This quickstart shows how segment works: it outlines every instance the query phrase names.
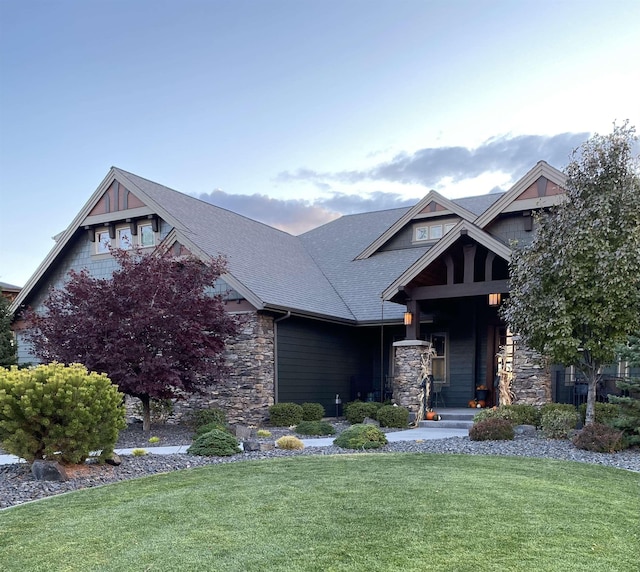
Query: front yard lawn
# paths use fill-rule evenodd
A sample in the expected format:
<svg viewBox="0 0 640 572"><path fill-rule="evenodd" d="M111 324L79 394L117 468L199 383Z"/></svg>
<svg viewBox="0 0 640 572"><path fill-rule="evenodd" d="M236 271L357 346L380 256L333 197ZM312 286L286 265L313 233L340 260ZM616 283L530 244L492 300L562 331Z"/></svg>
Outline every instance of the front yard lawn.
<svg viewBox="0 0 640 572"><path fill-rule="evenodd" d="M505 571L637 571L640 536L640 474L592 465L539 459L419 454L374 454L295 458L227 464L177 472L85 490L0 511L0 562L3 571L256 571Z"/></svg>

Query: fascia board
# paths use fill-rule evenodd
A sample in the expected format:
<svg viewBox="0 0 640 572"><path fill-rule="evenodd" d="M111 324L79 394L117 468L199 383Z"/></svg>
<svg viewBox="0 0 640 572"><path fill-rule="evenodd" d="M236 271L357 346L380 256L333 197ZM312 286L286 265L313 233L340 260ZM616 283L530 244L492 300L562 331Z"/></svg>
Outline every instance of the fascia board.
<svg viewBox="0 0 640 572"><path fill-rule="evenodd" d="M453 214L459 215L463 220L472 221L477 217L474 214L454 203L436 191L432 190L428 194L398 220L385 232L355 258L356 260L360 260L368 258L372 255L407 224L412 220L417 217L420 213L430 202L434 201L445 207L446 211L441 211L435 214L442 216Z"/></svg>
<svg viewBox="0 0 640 572"><path fill-rule="evenodd" d="M98 201L106 191L116 178L116 170L112 167L103 180L67 228L59 235L59 239L33 274L28 280L21 292L12 303L8 311L13 314L21 306L32 290L38 283L52 264L81 225Z"/></svg>
<svg viewBox="0 0 640 572"><path fill-rule="evenodd" d="M522 209L507 210L517 198L523 192L540 177L543 176L554 183L562 187L565 183L566 179L563 173L550 165L544 161L539 161L534 167L512 186L513 187L483 213L475 219L474 224L480 228L484 228L496 218L500 214L504 212L514 212Z"/></svg>

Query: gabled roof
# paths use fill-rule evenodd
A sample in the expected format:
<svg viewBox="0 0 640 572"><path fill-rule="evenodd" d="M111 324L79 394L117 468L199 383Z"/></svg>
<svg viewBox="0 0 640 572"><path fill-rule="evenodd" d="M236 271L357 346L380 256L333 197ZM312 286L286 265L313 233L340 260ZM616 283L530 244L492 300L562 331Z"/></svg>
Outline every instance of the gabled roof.
<svg viewBox="0 0 640 572"><path fill-rule="evenodd" d="M416 277L440 256L446 252L461 236L466 235L507 261L511 258L511 249L502 242L496 239L470 222L462 220L451 230L432 248L410 266L383 291L382 296L383 300L389 300L398 293L400 289Z"/></svg>
<svg viewBox="0 0 640 572"><path fill-rule="evenodd" d="M510 206L534 183L539 179L543 177L561 187L564 187L566 179L564 174L544 161L539 161L533 168L520 179L515 184L475 220L475 224L481 228L485 228L490 223L500 214L509 210ZM540 199L531 201L532 208L547 206L551 206L561 200L559 194L553 198Z"/></svg>
<svg viewBox="0 0 640 572"><path fill-rule="evenodd" d="M296 237L284 232L124 171L113 167L69 226L60 236L53 248L28 282L12 306L13 311L24 302L76 233L89 218L91 211L113 182L117 181L174 228L173 237L202 259L223 254L228 258L228 274L222 278L258 309L268 308L298 310L309 314L330 315L338 319L353 321L353 315Z"/></svg>
<svg viewBox="0 0 640 572"><path fill-rule="evenodd" d="M437 212L438 215L453 214L459 215L463 219L471 221L475 219L476 215L462 206L432 190L424 198L411 208L390 227L382 234L378 237L359 254L356 257L357 261L368 258L384 245L389 240L413 220L423 213L433 205L433 212Z"/></svg>

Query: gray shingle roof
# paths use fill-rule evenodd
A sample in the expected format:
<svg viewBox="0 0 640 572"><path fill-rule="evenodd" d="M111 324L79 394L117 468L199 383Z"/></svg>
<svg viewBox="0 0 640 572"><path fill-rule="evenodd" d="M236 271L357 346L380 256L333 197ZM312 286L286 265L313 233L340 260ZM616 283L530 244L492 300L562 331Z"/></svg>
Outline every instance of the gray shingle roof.
<svg viewBox="0 0 640 572"><path fill-rule="evenodd" d="M116 170L124 177L149 196L175 219L177 229L211 257L223 254L228 258L228 272L267 305L326 315L345 320L353 320L354 316L297 237L224 209L121 170Z"/></svg>

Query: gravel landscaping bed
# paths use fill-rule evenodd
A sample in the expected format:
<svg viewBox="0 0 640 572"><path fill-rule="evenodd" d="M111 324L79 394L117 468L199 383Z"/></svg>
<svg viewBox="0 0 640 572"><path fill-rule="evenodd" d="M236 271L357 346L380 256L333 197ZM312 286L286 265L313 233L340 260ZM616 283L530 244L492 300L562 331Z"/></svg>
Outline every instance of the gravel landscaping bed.
<svg viewBox="0 0 640 572"><path fill-rule="evenodd" d="M308 447L301 451L286 451L276 449L272 451L244 453L231 457L219 458L198 457L185 454L171 455L148 455L141 457L124 456L119 467L93 465L65 482L36 481L31 474L28 465L24 463L0 466L0 508L5 508L33 500L80 489L176 470L217 464L284 457L316 455L357 454L361 452L330 446L326 447ZM466 437L454 437L446 439L391 443L381 449L365 452L369 454L393 452L495 455L546 458L591 463L640 472L640 449L636 448L612 454L594 453L577 449L567 440L550 440L540 437L518 437L513 441L493 441L475 442ZM182 445L190 442L191 434L187 428L176 426L154 427L150 435L160 437L160 445ZM142 443L138 439L143 437L141 428L131 427L121 433L117 448L147 447L147 436ZM287 428L269 428L272 433L271 441L283 434L292 434Z"/></svg>

